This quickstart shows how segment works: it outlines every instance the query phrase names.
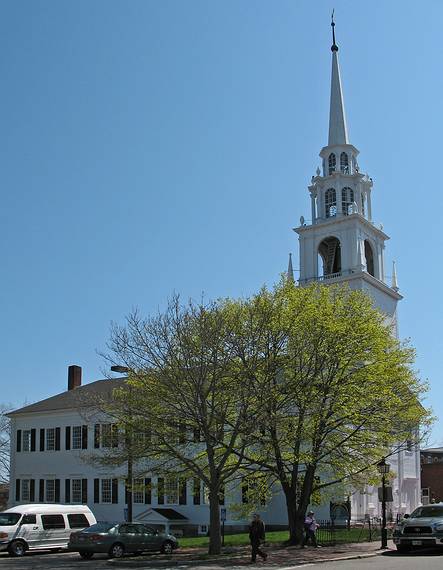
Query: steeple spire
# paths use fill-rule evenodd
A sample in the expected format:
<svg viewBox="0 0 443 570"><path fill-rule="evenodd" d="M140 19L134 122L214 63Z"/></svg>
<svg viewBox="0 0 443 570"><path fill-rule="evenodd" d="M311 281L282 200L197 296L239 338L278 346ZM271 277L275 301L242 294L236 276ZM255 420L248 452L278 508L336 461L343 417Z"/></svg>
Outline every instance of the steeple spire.
<svg viewBox="0 0 443 570"><path fill-rule="evenodd" d="M331 22L333 43L331 47L332 55L331 95L330 102L329 133L328 146L348 144L348 137L344 104L338 58L338 46L336 45L335 30L334 13L332 13Z"/></svg>
<svg viewBox="0 0 443 570"><path fill-rule="evenodd" d="M292 255L293 254L289 253L289 260L288 264L287 277L288 281L289 281L293 283L295 282L294 277L293 267L292 260Z"/></svg>

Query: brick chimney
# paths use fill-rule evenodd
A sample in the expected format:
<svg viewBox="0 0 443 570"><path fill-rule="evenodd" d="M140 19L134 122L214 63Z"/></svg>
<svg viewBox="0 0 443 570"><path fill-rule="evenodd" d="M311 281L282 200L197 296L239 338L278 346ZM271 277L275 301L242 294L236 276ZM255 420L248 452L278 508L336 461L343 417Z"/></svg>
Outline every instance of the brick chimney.
<svg viewBox="0 0 443 570"><path fill-rule="evenodd" d="M82 368L76 365L72 365L68 367L68 390L72 390L81 386L81 382L82 382L81 378L82 374Z"/></svg>

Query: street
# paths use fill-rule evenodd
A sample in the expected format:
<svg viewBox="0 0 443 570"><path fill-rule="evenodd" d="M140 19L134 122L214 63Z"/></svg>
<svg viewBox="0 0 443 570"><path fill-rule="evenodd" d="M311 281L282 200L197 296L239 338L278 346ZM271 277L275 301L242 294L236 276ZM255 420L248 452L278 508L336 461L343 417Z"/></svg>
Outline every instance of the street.
<svg viewBox="0 0 443 570"><path fill-rule="evenodd" d="M384 554L361 559L341 560L330 562L293 564L289 563L282 564L272 560L272 556L264 563L251 564L243 562L236 564L229 560L217 563L177 564L172 561L170 565L166 565L164 560L155 565L155 555L151 555L153 560L146 564L134 558L117 562L111 561L105 556L99 555L88 561L80 559L78 555L64 552L56 553L36 553L28 554L22 558L11 558L6 554L0 553L0 570L68 570L88 568L92 570L107 568L148 568L152 570L171 570L175 569L190 570L218 570L222 569L237 570L267 568L275 570L291 570L299 568L316 568L324 570L416 570L422 566L426 566L426 570L440 570L443 562L443 551L426 550L406 555L391 551Z"/></svg>

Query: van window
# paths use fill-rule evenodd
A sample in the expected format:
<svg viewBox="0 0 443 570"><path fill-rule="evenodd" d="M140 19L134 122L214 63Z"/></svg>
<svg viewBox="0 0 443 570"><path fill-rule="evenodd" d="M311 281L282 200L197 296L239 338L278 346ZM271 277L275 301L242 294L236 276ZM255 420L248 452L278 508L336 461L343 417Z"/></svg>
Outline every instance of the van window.
<svg viewBox="0 0 443 570"><path fill-rule="evenodd" d="M21 522L21 524L36 524L36 515L34 514L25 514L22 519Z"/></svg>
<svg viewBox="0 0 443 570"><path fill-rule="evenodd" d="M45 529L56 529L65 528L65 524L64 520L63 515L41 515L43 527Z"/></svg>
<svg viewBox="0 0 443 570"><path fill-rule="evenodd" d="M81 513L77 514L68 514L67 516L70 528L85 528L90 526L90 525L85 515Z"/></svg>
<svg viewBox="0 0 443 570"><path fill-rule="evenodd" d="M0 526L15 526L21 517L21 513L0 513Z"/></svg>

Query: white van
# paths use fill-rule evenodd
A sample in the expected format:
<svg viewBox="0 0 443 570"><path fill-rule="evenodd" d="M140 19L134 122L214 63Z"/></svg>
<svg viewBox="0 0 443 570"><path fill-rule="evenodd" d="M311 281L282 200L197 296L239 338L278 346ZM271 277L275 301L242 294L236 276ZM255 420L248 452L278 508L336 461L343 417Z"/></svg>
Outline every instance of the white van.
<svg viewBox="0 0 443 570"><path fill-rule="evenodd" d="M0 512L0 551L8 550L9 554L13 556L23 556L27 550L42 549L55 549L66 548L72 529L79 530L88 527L96 523L95 517L89 508L85 505L29 504L16 506L7 510Z"/></svg>

